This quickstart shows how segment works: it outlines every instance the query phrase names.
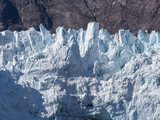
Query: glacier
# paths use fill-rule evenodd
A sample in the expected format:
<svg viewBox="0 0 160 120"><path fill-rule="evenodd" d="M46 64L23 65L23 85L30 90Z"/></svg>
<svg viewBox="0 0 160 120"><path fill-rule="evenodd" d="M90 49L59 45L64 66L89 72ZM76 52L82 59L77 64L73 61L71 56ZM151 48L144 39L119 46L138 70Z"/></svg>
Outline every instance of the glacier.
<svg viewBox="0 0 160 120"><path fill-rule="evenodd" d="M160 119L160 53L160 34L155 31L150 32L139 30L138 35L134 36L130 31L121 29L118 33L111 35L104 29L99 30L99 23L95 22L92 22L88 24L87 30L80 29L78 30L69 29L67 30L63 27L57 27L56 34L52 34L41 24L39 27L41 31L37 31L33 28L19 32L15 31L13 32L8 30L0 32L0 120L82 120L156 120Z"/></svg>

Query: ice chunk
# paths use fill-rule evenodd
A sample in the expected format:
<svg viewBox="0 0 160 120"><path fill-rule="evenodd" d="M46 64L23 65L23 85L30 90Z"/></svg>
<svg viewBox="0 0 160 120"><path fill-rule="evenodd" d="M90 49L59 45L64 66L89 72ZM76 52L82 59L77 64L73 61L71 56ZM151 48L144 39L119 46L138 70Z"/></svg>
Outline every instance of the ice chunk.
<svg viewBox="0 0 160 120"><path fill-rule="evenodd" d="M107 30L105 29L101 29L99 32L99 39L101 39L107 42L113 41L112 40Z"/></svg>
<svg viewBox="0 0 160 120"><path fill-rule="evenodd" d="M0 67L3 67L6 63L4 59L4 52L2 48L0 55Z"/></svg>
<svg viewBox="0 0 160 120"><path fill-rule="evenodd" d="M42 40L45 46L47 46L48 44L48 46L54 43L54 39L53 41L52 36L50 32L51 31L48 31L41 23L39 26L42 38Z"/></svg>
<svg viewBox="0 0 160 120"><path fill-rule="evenodd" d="M149 45L152 49L153 47L156 48L159 46L160 40L160 36L158 32L154 31L153 30L150 34L149 39Z"/></svg>
<svg viewBox="0 0 160 120"><path fill-rule="evenodd" d="M157 31L156 38L157 36L157 42L159 46L160 43L160 33L158 32Z"/></svg>
<svg viewBox="0 0 160 120"><path fill-rule="evenodd" d="M137 43L137 49L138 53L143 53L146 49L143 43L144 42L141 42L138 38Z"/></svg>
<svg viewBox="0 0 160 120"><path fill-rule="evenodd" d="M76 41L77 39L77 31L72 29L68 29L68 33L69 35L74 37Z"/></svg>
<svg viewBox="0 0 160 120"><path fill-rule="evenodd" d="M17 52L25 51L25 47L22 40L20 36L21 36L20 33L16 32L14 32L15 39L15 43L17 50ZM28 42L28 41L27 40L27 42ZM26 47L27 49L27 46Z"/></svg>
<svg viewBox="0 0 160 120"><path fill-rule="evenodd" d="M28 30L28 40L29 38L30 45L34 52L40 52L44 49L45 45L43 42L43 40L42 40L40 35L35 29L31 28L32 29Z"/></svg>
<svg viewBox="0 0 160 120"><path fill-rule="evenodd" d="M98 37L99 33L99 23L95 22L92 22L88 24L86 34L85 40L86 44L89 44L91 42L92 44L97 42ZM89 40L94 39L92 41Z"/></svg>
<svg viewBox="0 0 160 120"><path fill-rule="evenodd" d="M63 45L62 46L67 44L67 40L69 39L69 35L65 28L63 27L58 27L56 30L56 38L59 44Z"/></svg>
<svg viewBox="0 0 160 120"><path fill-rule="evenodd" d="M111 40L111 38L107 30L103 30L103 29L99 31L99 40L100 38L99 43L99 49L100 51L105 53L106 52L108 51L108 44Z"/></svg>
<svg viewBox="0 0 160 120"><path fill-rule="evenodd" d="M6 45L8 43L15 42L15 40L13 32L9 31L11 30L7 30L0 33L0 45Z"/></svg>
<svg viewBox="0 0 160 120"><path fill-rule="evenodd" d="M131 49L129 50L134 51L132 47L136 44L136 42L135 38L132 33L131 34L129 30L125 30L121 29L123 30L119 30L119 32L117 36L116 34L114 39L118 45L119 45L126 48L127 49ZM116 40L117 39L119 40Z"/></svg>
<svg viewBox="0 0 160 120"><path fill-rule="evenodd" d="M82 57L83 57L83 63L84 69L86 72L91 73L93 72L94 62L97 60L99 60L99 53L98 44L99 38L98 40L99 30L99 23L97 23L91 22L93 23L89 23L87 29L85 37L84 48L85 49L84 53Z"/></svg>
<svg viewBox="0 0 160 120"><path fill-rule="evenodd" d="M143 42L149 42L149 34L148 33L141 30L139 30L138 33L138 38L137 36L138 40L139 40Z"/></svg>
<svg viewBox="0 0 160 120"><path fill-rule="evenodd" d="M88 49L92 47L93 45L98 43L99 28L99 23L93 22L92 22L88 24L86 33L85 38L85 42L84 40L85 46L85 52L84 55L86 53Z"/></svg>
<svg viewBox="0 0 160 120"><path fill-rule="evenodd" d="M119 44L122 45L128 42L126 41L125 36L125 31L126 30L122 29L118 31L120 32L118 33L119 37Z"/></svg>
<svg viewBox="0 0 160 120"><path fill-rule="evenodd" d="M83 57L85 52L85 34L86 34L84 30L82 29L81 28L78 32L77 42L78 42L80 53L81 57Z"/></svg>

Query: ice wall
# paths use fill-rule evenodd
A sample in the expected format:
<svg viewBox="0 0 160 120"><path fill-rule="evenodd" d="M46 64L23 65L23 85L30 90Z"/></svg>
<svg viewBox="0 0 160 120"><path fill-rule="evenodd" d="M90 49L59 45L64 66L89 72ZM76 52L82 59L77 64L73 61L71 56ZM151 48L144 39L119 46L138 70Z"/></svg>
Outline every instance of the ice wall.
<svg viewBox="0 0 160 120"><path fill-rule="evenodd" d="M124 66L130 59L138 54L142 54L145 52L149 52L153 50L159 49L160 41L159 33L154 31L151 33L144 32L140 30L138 33L137 37L132 34L129 30L119 30L119 32L113 35L109 35L108 30L99 30L99 23L89 23L86 31L82 29L77 31L70 29L68 31L63 27L57 28L56 33L52 35L41 23L40 27L40 32L35 30L34 28L30 28L29 30L25 31L17 32L5 31L0 33L0 41L1 41L0 45L1 57L0 63L1 68L5 68L12 71L14 65L21 60L25 61L36 55L41 54L49 49L53 49L54 53L49 56L55 57L59 57L59 54L63 54L67 57L69 51L74 54L71 60L75 59L74 62L76 65L80 64L83 74L94 75L99 79L103 78L107 79L111 78L114 74L123 68ZM78 61L82 63L75 62Z"/></svg>
<svg viewBox="0 0 160 120"><path fill-rule="evenodd" d="M0 32L0 82L2 87L0 87L0 118L3 118L7 120L24 119L36 120L47 119L66 120L97 119L104 120L109 119L120 120L118 119L138 120L159 119L160 114L159 113L160 108L159 104L160 100L159 87L160 83L159 79L160 71L159 56L160 40L159 33L154 31L150 33L145 32L140 30L137 36L135 36L128 30L119 30L119 32L113 35L109 35L108 31L103 29L99 30L99 23L92 22L88 24L87 30L81 29L77 31L71 29L67 30L63 27L58 27L55 34L51 34L41 23L40 27L40 31L36 31L33 27L26 31L16 32L6 31ZM8 112L11 116L7 117ZM19 112L22 114L18 116Z"/></svg>

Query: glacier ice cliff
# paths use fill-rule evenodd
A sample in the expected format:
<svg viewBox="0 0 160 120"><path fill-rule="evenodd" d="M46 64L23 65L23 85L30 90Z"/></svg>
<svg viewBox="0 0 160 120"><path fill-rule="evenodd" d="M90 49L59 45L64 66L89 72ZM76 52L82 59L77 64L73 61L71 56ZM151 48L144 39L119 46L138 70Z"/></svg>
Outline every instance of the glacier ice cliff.
<svg viewBox="0 0 160 120"><path fill-rule="evenodd" d="M16 31L12 32L8 30L0 32L0 120L81 120L156 120L160 119L160 53L160 34L154 30L150 33L139 30L138 35L134 36L129 30L119 30L119 32L113 35L110 35L107 30L99 29L99 23L92 22L88 24L87 30L82 29L78 30L69 29L67 30L63 27L58 27L55 34L51 34L41 23L40 27L40 31L36 31L33 27L28 30L19 32Z"/></svg>

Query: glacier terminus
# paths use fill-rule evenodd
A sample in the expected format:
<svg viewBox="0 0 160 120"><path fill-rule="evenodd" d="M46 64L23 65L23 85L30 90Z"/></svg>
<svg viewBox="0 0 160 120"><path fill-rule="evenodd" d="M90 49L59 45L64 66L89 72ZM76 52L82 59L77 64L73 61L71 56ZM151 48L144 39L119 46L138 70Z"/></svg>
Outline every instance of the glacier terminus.
<svg viewBox="0 0 160 120"><path fill-rule="evenodd" d="M87 31L82 29L78 30L69 29L67 30L63 27L58 27L56 30L56 34L52 34L41 24L39 27L41 31L37 31L33 28L19 32L15 31L13 32L8 30L0 32L0 120L159 120L160 118L160 34L155 31L149 32L139 30L138 35L134 36L130 31L121 29L118 33L111 35L104 29L99 30L99 23L95 22L88 23Z"/></svg>

